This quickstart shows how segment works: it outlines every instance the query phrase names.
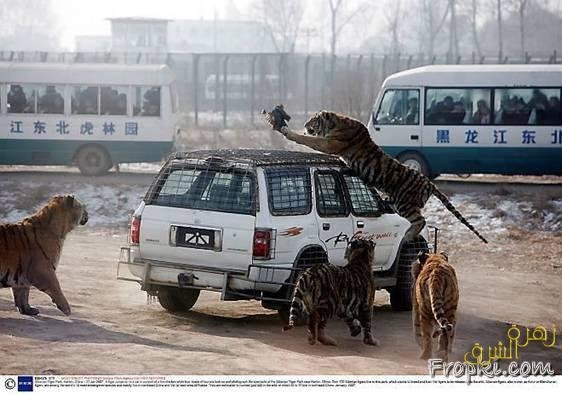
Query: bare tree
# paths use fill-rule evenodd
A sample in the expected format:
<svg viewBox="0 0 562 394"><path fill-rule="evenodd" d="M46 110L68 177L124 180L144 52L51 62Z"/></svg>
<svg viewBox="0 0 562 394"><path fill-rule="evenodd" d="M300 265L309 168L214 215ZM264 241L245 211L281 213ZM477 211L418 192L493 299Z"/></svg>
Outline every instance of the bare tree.
<svg viewBox="0 0 562 394"><path fill-rule="evenodd" d="M513 0L519 19L520 44L520 55L523 62L526 60L525 41L525 14L529 1L527 0Z"/></svg>
<svg viewBox="0 0 562 394"><path fill-rule="evenodd" d="M390 13L386 15L390 33L391 37L391 45L390 50L392 58L394 59L400 51L400 43L399 32L401 12L401 0L394 1L394 6L389 6Z"/></svg>
<svg viewBox="0 0 562 394"><path fill-rule="evenodd" d="M330 11L330 53L333 59L334 55L335 57L338 38L344 27L350 23L353 19L355 17L367 7L365 3L360 4L352 11L346 12L345 7L346 3L342 0L328 0ZM338 23L338 17L342 16L342 21Z"/></svg>
<svg viewBox="0 0 562 394"><path fill-rule="evenodd" d="M427 47L427 52L431 60L435 53L435 43L438 36L443 27L449 12L449 2L448 0L444 11L440 10L441 1L436 0L421 0L421 7L423 22L425 26L426 36L425 40Z"/></svg>
<svg viewBox="0 0 562 394"><path fill-rule="evenodd" d="M503 31L502 8L502 0L496 0L496 5L497 7L496 12L498 27L498 61L499 63L503 63Z"/></svg>
<svg viewBox="0 0 562 394"><path fill-rule="evenodd" d="M449 48L448 53L451 58L454 59L458 56L459 52L459 46L457 30L456 4L456 0L449 0L449 5L448 5L450 17L449 40Z"/></svg>
<svg viewBox="0 0 562 394"><path fill-rule="evenodd" d="M482 58L482 51L480 45L478 36L477 19L478 13L477 9L478 5L478 0L472 0L471 15L471 22L473 42L474 48L479 58Z"/></svg>
<svg viewBox="0 0 562 394"><path fill-rule="evenodd" d="M260 10L264 23L271 29L273 37L274 44L278 52L294 52L296 41L299 35L299 31L303 13L303 2L299 0L258 0L259 2L255 7Z"/></svg>
<svg viewBox="0 0 562 394"><path fill-rule="evenodd" d="M53 5L51 0L20 0L16 1L4 0L0 0L0 44L3 49L22 50L54 50L59 49L59 34L57 21L53 11Z"/></svg>

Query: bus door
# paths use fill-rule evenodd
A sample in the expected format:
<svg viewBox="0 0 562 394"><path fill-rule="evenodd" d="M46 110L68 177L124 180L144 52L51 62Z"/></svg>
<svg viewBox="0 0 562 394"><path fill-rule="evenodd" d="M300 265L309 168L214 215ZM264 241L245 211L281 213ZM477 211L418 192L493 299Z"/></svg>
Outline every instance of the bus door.
<svg viewBox="0 0 562 394"><path fill-rule="evenodd" d="M411 149L418 150L422 145L422 138L420 122L420 89L406 88L392 88L385 90L384 94L379 102L378 108L374 109L370 123L370 130L371 136L376 143L381 146L389 154L396 157L401 152Z"/></svg>

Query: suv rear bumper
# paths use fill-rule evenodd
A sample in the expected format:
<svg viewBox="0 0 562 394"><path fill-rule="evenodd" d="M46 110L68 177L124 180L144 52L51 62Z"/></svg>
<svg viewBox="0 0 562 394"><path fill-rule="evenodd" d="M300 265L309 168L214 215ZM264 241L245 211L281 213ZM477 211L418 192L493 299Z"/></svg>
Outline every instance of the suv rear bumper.
<svg viewBox="0 0 562 394"><path fill-rule="evenodd" d="M288 267L260 264L250 264L247 271L228 270L217 268L204 267L195 265L136 258L132 258L131 248L127 246L122 246L117 268L117 280L138 282L141 286L141 290L151 293L155 293L159 287L169 287L188 288L212 291L221 293L221 300L230 300L253 299L283 303L289 303L291 291L283 291L295 286L288 282L278 282L273 279L282 276L289 280L293 271L298 271L298 269ZM127 276L122 272L122 266L126 266L131 275ZM265 278L262 280L250 279L252 278ZM284 272L280 276L280 271Z"/></svg>

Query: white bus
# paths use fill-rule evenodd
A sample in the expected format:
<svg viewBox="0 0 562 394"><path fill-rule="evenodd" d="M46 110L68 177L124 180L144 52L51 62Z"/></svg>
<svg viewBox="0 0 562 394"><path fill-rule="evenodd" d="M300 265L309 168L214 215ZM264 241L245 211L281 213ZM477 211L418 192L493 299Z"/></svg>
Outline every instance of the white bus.
<svg viewBox="0 0 562 394"><path fill-rule="evenodd" d="M373 140L392 156L431 177L444 173L468 174L473 173L488 173L532 175L562 174L562 118L561 111L562 65L444 65L422 67L396 73L385 80L376 102L369 124L369 131Z"/></svg>
<svg viewBox="0 0 562 394"><path fill-rule="evenodd" d="M77 164L81 172L88 175L102 174L118 163L160 161L172 148L177 125L177 99L174 87L175 74L165 65L64 64L48 63L0 63L0 164L48 165L60 165Z"/></svg>

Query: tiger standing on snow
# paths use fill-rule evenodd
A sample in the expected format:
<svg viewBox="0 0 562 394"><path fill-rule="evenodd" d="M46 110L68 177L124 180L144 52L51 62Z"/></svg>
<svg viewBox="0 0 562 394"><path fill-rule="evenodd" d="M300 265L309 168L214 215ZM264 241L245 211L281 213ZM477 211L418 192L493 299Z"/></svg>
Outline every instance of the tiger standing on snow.
<svg viewBox="0 0 562 394"><path fill-rule="evenodd" d="M59 195L51 198L48 203L34 214L16 223L11 223L0 225L0 288L11 287L13 293L15 304L21 314L34 316L40 313L38 309L30 306L28 299L31 285L49 295L58 308L66 315L70 315L71 309L63 293L55 273L66 235L78 225L84 225L88 220L88 214L85 207L78 199L71 195Z"/></svg>
<svg viewBox="0 0 562 394"><path fill-rule="evenodd" d="M370 137L368 130L360 121L337 113L326 111L318 112L305 123L306 132L311 135L302 135L289 130L285 122L288 116L282 106L278 106L271 113L261 112L266 115L266 119L273 129L282 133L287 139L324 153L338 155L343 158L346 163L361 179L368 187L375 188L384 192L390 197L390 201L396 208L398 214L410 222L411 226L407 234L408 238L413 239L424 227L426 222L421 212L429 198L433 195L437 197L453 215L478 236L484 243L488 242L461 214L451 203L445 194L440 191L427 177L416 170L404 165L384 152Z"/></svg>
<svg viewBox="0 0 562 394"><path fill-rule="evenodd" d="M375 290L372 272L372 262L374 258L375 243L369 240L359 239L353 239L345 251L345 257L348 261L347 266L341 267L330 264L319 264L309 268L302 273L298 280L293 294L288 325L284 327L283 331L293 328L299 316L308 315L308 343L314 345L318 339L321 344L336 346L336 341L325 334L325 329L328 319L335 316L342 317L349 327L351 336L355 337L363 330L365 344L375 346L380 343L371 335L371 326L372 312Z"/></svg>
<svg viewBox="0 0 562 394"><path fill-rule="evenodd" d="M456 321L456 314L459 297L459 290L455 270L448 262L448 257L445 253L433 254L421 253L418 261L412 265L412 274L414 278L413 298L413 322L416 341L422 350L420 358L429 359L432 355L432 339L438 336L438 343L437 356L446 362L452 350Z"/></svg>

